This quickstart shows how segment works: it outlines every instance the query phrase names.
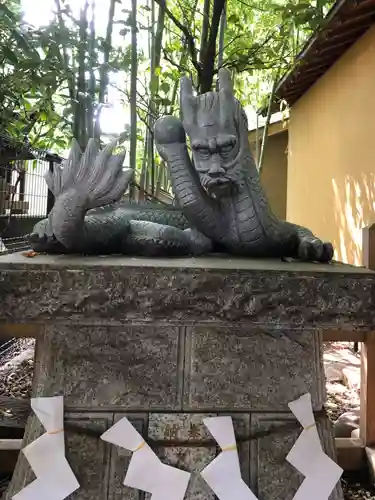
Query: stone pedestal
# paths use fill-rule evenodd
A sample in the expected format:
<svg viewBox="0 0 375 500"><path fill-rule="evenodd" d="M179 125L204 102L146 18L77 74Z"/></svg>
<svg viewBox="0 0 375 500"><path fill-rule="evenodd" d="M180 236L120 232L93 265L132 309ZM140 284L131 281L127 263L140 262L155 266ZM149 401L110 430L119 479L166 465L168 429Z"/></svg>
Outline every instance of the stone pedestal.
<svg viewBox="0 0 375 500"><path fill-rule="evenodd" d="M221 258L152 260L108 257L89 258L38 256L30 260L17 254L0 258L0 319L4 322L39 323L42 332L37 341L36 368L34 387L34 396L65 395L66 421L82 428L103 432L126 414L146 438L178 441L210 439L202 418L211 415L232 415L238 437L295 420L286 404L307 392L311 392L315 411L322 409L325 399L322 359L322 330L332 328L373 330L375 274L363 269L340 265L319 265ZM142 500L143 493L121 486L131 454L93 436L67 429L66 436L67 457L82 487L70 497L77 500ZM260 500L291 500L303 478L285 459L301 430L297 427L239 444L243 477ZM216 447L180 446L159 448L158 453L164 462L194 472L185 499L206 500L215 498L198 473L219 453ZM8 500L34 477L21 453L13 479L6 496ZM334 458L333 441L328 421L324 418L317 422L321 438L327 453ZM35 416L30 415L25 435L25 445L44 432ZM338 485L330 500L342 500L342 490Z"/></svg>

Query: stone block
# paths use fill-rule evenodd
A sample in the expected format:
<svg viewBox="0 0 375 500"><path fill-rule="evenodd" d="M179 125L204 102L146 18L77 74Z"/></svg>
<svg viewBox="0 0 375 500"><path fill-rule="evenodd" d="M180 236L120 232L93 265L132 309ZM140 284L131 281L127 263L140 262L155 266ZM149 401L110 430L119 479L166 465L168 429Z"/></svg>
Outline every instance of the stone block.
<svg viewBox="0 0 375 500"><path fill-rule="evenodd" d="M268 435L256 440L252 440L250 447L250 480L251 488L260 500L292 500L297 490L304 478L293 466L286 461L286 457L303 429L297 425L295 428L281 429L285 424L297 422L292 414L271 413L257 414L251 414L251 432L274 430L280 427L280 432L272 432ZM335 460L335 455L332 435L328 418L316 423L323 447L326 453ZM343 500L341 487L339 483L332 493L329 500Z"/></svg>
<svg viewBox="0 0 375 500"><path fill-rule="evenodd" d="M4 255L0 262L0 283L2 294L0 305L0 318L7 321L44 322L75 321L93 324L129 323L133 321L152 324L156 321L186 326L201 323L224 324L230 322L250 326L261 326L266 329L316 328L360 330L372 331L375 288L374 273L368 270L340 264L322 265L312 263L290 262L268 259L253 259L213 256L208 257L164 259L129 258L121 256L97 257L39 255L34 259L27 259L21 254Z"/></svg>
<svg viewBox="0 0 375 500"><path fill-rule="evenodd" d="M151 326L129 326L113 327L58 324L46 326L43 339L38 339L37 357L36 361L39 372L37 379L36 394L40 396L65 395L67 405L81 408L94 409L99 407L132 410L155 409L181 409L182 375L179 348L179 339L182 334L180 329L176 327L157 329Z"/></svg>
<svg viewBox="0 0 375 500"><path fill-rule="evenodd" d="M80 488L70 496L70 500L91 500L94 498L106 499L109 486L110 456L111 452L111 445L101 440L99 436L91 436L72 431L66 431L66 441L67 458L80 484ZM82 428L93 428L100 433L104 433L113 423L113 418L112 414L92 414L88 413L74 414L73 413L66 416L66 422Z"/></svg>
<svg viewBox="0 0 375 500"><path fill-rule="evenodd" d="M81 487L69 497L73 500L107 499L107 492L109 485L110 445L101 440L98 436L89 435L72 430L67 429L65 433L66 451L69 463ZM112 413L86 413L66 413L65 420L67 425L72 424L79 428L94 428L98 434L104 433L112 424L113 418ZM13 476L11 483L5 495L4 500L9 500L24 487L35 479L34 475L28 462L21 451L17 464L17 474ZM25 432L24 447L45 432L37 417L33 415L29 419Z"/></svg>
<svg viewBox="0 0 375 500"><path fill-rule="evenodd" d="M117 446L111 445L111 462L108 497L103 497L107 500L134 500L144 500L144 493L140 491L123 485L123 483L130 460L132 456L132 452L124 449ZM114 423L116 423L124 417L127 417L137 430L141 434L145 436L147 432L147 414L135 414L131 415L127 414L116 413L114 417Z"/></svg>
<svg viewBox="0 0 375 500"><path fill-rule="evenodd" d="M212 461L216 455L217 450L216 446L208 447L199 447L195 446L189 447L161 447L155 451L164 463L177 467L192 473L187 492L184 500L213 500L215 497L212 491L204 481L200 475L200 471ZM196 440L210 440L211 436L204 424L203 419L210 416L216 416L213 414L151 414L149 418L149 437L156 440ZM152 497L145 497L149 500Z"/></svg>
<svg viewBox="0 0 375 500"><path fill-rule="evenodd" d="M281 330L270 334L259 329L238 329L228 326L224 327L206 327L187 328L185 364L184 409L206 409L215 411L236 409L250 411L287 411L289 402L307 392L311 392L314 408L321 409L325 399L324 377L321 360L320 333L307 331L296 335L292 332Z"/></svg>

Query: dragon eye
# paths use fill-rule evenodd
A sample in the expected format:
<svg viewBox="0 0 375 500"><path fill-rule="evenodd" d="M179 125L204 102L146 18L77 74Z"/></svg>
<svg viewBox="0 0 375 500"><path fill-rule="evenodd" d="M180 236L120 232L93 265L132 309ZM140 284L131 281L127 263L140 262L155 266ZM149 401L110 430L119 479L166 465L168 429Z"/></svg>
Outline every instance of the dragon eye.
<svg viewBox="0 0 375 500"><path fill-rule="evenodd" d="M208 158L210 156L210 152L208 148L204 148L200 147L199 148L195 148L195 152L201 157L204 158Z"/></svg>
<svg viewBox="0 0 375 500"><path fill-rule="evenodd" d="M228 143L230 144L223 145L220 149L221 152L224 153L228 153L233 149L234 145L234 143Z"/></svg>

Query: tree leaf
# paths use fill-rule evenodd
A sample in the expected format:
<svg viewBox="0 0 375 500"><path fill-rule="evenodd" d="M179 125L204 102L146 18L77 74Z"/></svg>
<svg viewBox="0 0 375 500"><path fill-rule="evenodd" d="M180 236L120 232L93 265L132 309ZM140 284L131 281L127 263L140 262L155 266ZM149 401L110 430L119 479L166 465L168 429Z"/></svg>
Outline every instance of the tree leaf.
<svg viewBox="0 0 375 500"><path fill-rule="evenodd" d="M9 47L5 46L3 47L2 48L3 56L10 62L14 64L18 64L18 58L14 51L12 51Z"/></svg>
<svg viewBox="0 0 375 500"><path fill-rule="evenodd" d="M167 95L170 90L170 86L168 82L164 81L165 82L161 83L159 87L161 91L165 93L165 95L166 93Z"/></svg>

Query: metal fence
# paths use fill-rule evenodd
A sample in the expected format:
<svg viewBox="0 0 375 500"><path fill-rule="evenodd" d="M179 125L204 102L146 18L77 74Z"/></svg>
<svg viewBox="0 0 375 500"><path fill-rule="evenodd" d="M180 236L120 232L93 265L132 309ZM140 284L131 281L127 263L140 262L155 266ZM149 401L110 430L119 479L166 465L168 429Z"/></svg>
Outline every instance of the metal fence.
<svg viewBox="0 0 375 500"><path fill-rule="evenodd" d="M9 138L0 133L0 255L10 253L28 250L29 246L26 237L32 230L35 224L40 220L45 218L53 207L54 199L53 195L48 189L44 177L45 171L53 171L54 167L62 162L63 158L48 152L35 150L26 145L14 145ZM137 202L142 202L146 200L153 201L168 205L175 202L170 192L170 181L167 174L167 170L164 165L160 165L155 172L155 185L152 189L144 179L139 184L133 180L132 187L124 196L124 200L131 200Z"/></svg>
<svg viewBox="0 0 375 500"><path fill-rule="evenodd" d="M44 177L46 170L53 170L55 164L61 163L62 159L58 156L43 152L29 150L25 158L7 158L0 162L0 254L22 251L30 248L24 235L30 234L35 223L46 217L53 205L54 200L52 194L48 189Z"/></svg>

